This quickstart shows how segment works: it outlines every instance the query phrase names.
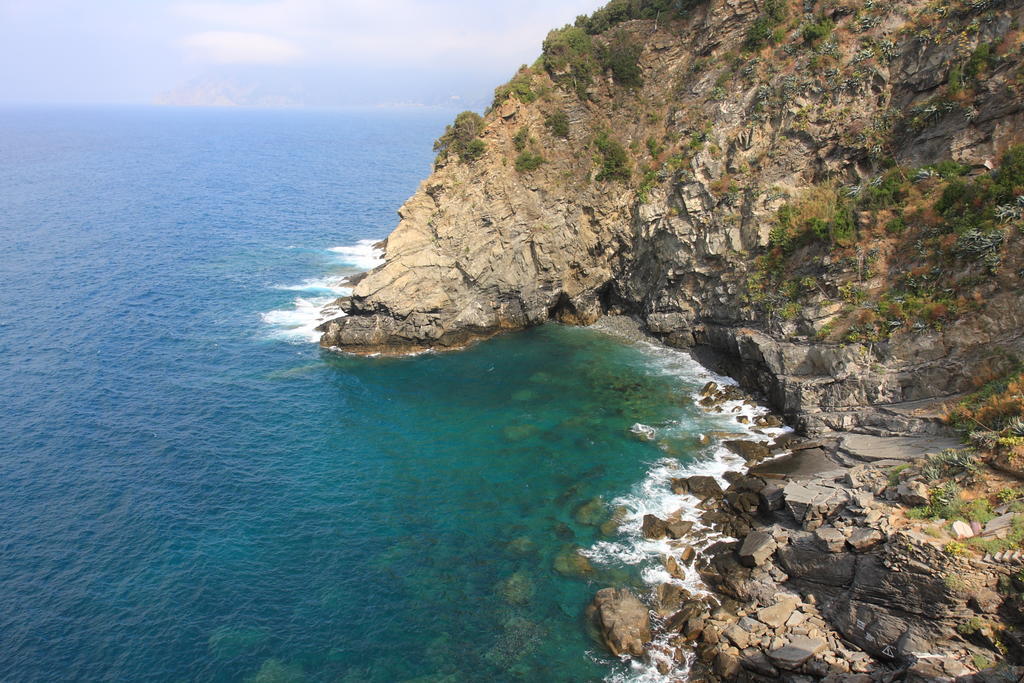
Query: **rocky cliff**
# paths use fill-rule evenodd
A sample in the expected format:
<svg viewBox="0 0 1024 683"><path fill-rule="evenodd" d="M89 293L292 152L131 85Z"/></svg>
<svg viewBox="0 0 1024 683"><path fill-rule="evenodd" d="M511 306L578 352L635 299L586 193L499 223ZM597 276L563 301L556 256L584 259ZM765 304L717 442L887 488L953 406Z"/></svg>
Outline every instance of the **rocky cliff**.
<svg viewBox="0 0 1024 683"><path fill-rule="evenodd" d="M940 431L938 403L1001 371L1024 346L1020 217L1024 201L1024 70L1020 0L917 1L829 0L800 3L779 0L715 0L687 5L617 0L599 13L549 35L541 59L497 91L494 105L458 148L463 130L450 130L434 172L400 210L400 223L386 241L385 263L365 276L340 306L348 314L323 325L322 346L367 354L456 347L487 336L552 320L584 325L609 312L633 314L669 343L693 347L764 395L803 431L855 430L879 433Z"/></svg>

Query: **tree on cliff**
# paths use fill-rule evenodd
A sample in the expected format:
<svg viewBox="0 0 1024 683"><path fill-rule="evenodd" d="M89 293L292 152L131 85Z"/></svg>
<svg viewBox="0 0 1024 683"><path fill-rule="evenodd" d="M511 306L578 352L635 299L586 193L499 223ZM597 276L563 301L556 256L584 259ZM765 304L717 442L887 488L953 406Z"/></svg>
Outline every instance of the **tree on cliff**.
<svg viewBox="0 0 1024 683"><path fill-rule="evenodd" d="M486 148L486 144L479 137L484 125L484 119L478 114L471 111L464 111L458 115L453 123L447 126L445 132L434 144L433 148L438 154L437 158L439 162L448 158L450 153L454 153L463 161L474 161L482 156Z"/></svg>

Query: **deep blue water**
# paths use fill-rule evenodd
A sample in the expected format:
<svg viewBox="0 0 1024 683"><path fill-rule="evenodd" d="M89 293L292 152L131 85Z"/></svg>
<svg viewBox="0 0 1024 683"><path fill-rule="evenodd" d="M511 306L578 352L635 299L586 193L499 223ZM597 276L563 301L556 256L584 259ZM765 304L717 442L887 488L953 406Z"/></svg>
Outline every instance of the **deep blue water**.
<svg viewBox="0 0 1024 683"><path fill-rule="evenodd" d="M714 422L693 410L690 394L704 378L688 359L625 344L596 331L551 326L495 339L463 352L398 359L347 358L322 352L309 340L310 310L336 293L337 278L366 260L366 240L384 238L395 222L395 211L429 170L432 142L451 115L445 112L312 112L22 108L0 113L0 680L223 681L598 680L625 668L604 658L583 627L583 609L597 587L641 582L627 531L604 536L596 527L617 497L638 515L665 455L684 465L700 454L693 435ZM663 438L649 444L628 433L633 422L662 426ZM594 550L592 566L570 570L577 547ZM578 509L599 496L597 520Z"/></svg>

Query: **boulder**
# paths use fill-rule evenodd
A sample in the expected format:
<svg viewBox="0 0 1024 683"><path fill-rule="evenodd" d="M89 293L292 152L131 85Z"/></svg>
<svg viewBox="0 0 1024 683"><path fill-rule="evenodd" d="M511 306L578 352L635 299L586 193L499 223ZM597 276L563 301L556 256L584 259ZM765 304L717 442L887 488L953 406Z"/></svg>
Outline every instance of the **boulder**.
<svg viewBox="0 0 1024 683"><path fill-rule="evenodd" d="M771 663L762 651L756 648L751 648L742 653L741 662L743 668L772 680L778 680L778 670Z"/></svg>
<svg viewBox="0 0 1024 683"><path fill-rule="evenodd" d="M692 600L687 602L665 622L665 630L672 632L683 632L687 627L690 622L701 621L700 617L706 608L703 602L696 600Z"/></svg>
<svg viewBox="0 0 1024 683"><path fill-rule="evenodd" d="M670 576L679 579L685 579L686 574L685 570L674 556L670 555L667 555L662 558L663 565Z"/></svg>
<svg viewBox="0 0 1024 683"><path fill-rule="evenodd" d="M840 552L844 549L846 542L846 538L842 532L830 526L823 526L815 530L814 534L820 544L831 553Z"/></svg>
<svg viewBox="0 0 1024 683"><path fill-rule="evenodd" d="M646 606L628 589L605 588L597 592L593 601L591 613L600 632L603 642L615 656L626 654L636 657L642 657L652 636L649 611Z"/></svg>
<svg viewBox="0 0 1024 683"><path fill-rule="evenodd" d="M766 654L773 664L779 668L791 671L796 671L806 662L819 652L825 649L826 643L822 640L795 635L790 637L790 644L772 650Z"/></svg>
<svg viewBox="0 0 1024 683"><path fill-rule="evenodd" d="M748 461L764 459L770 456L770 450L765 444L747 440L729 440L722 444L730 451Z"/></svg>
<svg viewBox="0 0 1024 683"><path fill-rule="evenodd" d="M784 488L783 493L786 506L797 521L802 522L809 517L809 512L817 515L828 516L837 510L849 499L844 490L809 482L789 481Z"/></svg>
<svg viewBox="0 0 1024 683"><path fill-rule="evenodd" d="M738 648L742 650L749 646L751 638L751 634L742 628L737 624L733 623L727 627L723 633L724 636Z"/></svg>
<svg viewBox="0 0 1024 683"><path fill-rule="evenodd" d="M686 479L687 489L688 492L702 501L712 498L717 498L723 496L723 491L717 480L709 476L693 476Z"/></svg>
<svg viewBox="0 0 1024 683"><path fill-rule="evenodd" d="M716 674L724 680L734 680L741 673L741 663L738 657L727 652L723 651L719 651L715 657L714 662L713 669Z"/></svg>
<svg viewBox="0 0 1024 683"><path fill-rule="evenodd" d="M692 521L676 519L663 520L652 514L648 514L644 516L642 524L642 532L645 538L650 539L659 539L664 538L679 539L684 537L692 528L694 523Z"/></svg>
<svg viewBox="0 0 1024 683"><path fill-rule="evenodd" d="M969 606L976 611L988 614L996 614L1003 601L1003 596L992 590L985 588L981 588L974 591L969 601Z"/></svg>
<svg viewBox="0 0 1024 683"><path fill-rule="evenodd" d="M766 531L754 531L747 535L738 552L740 561L746 567L756 567L762 565L770 558L777 548L777 544L771 533Z"/></svg>
<svg viewBox="0 0 1024 683"><path fill-rule="evenodd" d="M775 605L763 608L757 611L757 619L773 629L781 627L794 613L799 602L798 596L782 596Z"/></svg>
<svg viewBox="0 0 1024 683"><path fill-rule="evenodd" d="M879 543L883 537L879 531L868 528L857 528L846 541L855 552L865 552Z"/></svg>
<svg viewBox="0 0 1024 683"><path fill-rule="evenodd" d="M965 539L973 537L975 534L970 524L963 521L957 520L952 523L952 531L957 539Z"/></svg>
<svg viewBox="0 0 1024 683"><path fill-rule="evenodd" d="M784 489L776 483L772 482L768 482L764 488L758 493L760 500L760 506L762 510L767 513L783 509L785 501L783 493Z"/></svg>
<svg viewBox="0 0 1024 683"><path fill-rule="evenodd" d="M667 617L677 612L681 607L684 601L689 598L689 592L681 586L676 583L661 583L656 588L655 593L658 614L663 617Z"/></svg>
<svg viewBox="0 0 1024 683"><path fill-rule="evenodd" d="M925 484L919 481L909 481L901 483L897 489L897 495L903 504L911 507L915 507L925 505L929 503L929 489Z"/></svg>
<svg viewBox="0 0 1024 683"><path fill-rule="evenodd" d="M1011 529L1013 520L1016 515L1013 513L1007 513L986 523L982 532L982 537L992 537L1002 539L1008 536Z"/></svg>
<svg viewBox="0 0 1024 683"><path fill-rule="evenodd" d="M760 506L760 499L757 494L749 492L738 492L731 490L725 495L725 499L732 508L740 513L753 514L757 512Z"/></svg>

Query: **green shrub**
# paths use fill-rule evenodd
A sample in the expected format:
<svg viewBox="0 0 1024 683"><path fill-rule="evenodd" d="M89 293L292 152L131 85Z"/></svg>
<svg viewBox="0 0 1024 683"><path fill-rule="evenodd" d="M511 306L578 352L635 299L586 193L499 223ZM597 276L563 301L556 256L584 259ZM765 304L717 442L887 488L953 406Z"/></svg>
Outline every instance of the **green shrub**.
<svg viewBox="0 0 1024 683"><path fill-rule="evenodd" d="M589 16L581 15L576 19L575 26L592 35L603 33L620 23L636 19L669 19L685 15L700 0L613 0Z"/></svg>
<svg viewBox="0 0 1024 683"><path fill-rule="evenodd" d="M833 220L829 227L829 235L832 241L837 244L844 245L851 243L857 238L857 229L853 213L850 207L845 204L839 204L836 209L836 212Z"/></svg>
<svg viewBox="0 0 1024 683"><path fill-rule="evenodd" d="M805 43L813 45L830 36L834 30L835 25L832 20L825 17L818 17L815 22L804 26L801 33Z"/></svg>
<svg viewBox="0 0 1024 683"><path fill-rule="evenodd" d="M658 173L653 169L649 169L644 172L641 183L637 191L637 198L640 203L646 203L649 199L650 191L656 186L658 179Z"/></svg>
<svg viewBox="0 0 1024 683"><path fill-rule="evenodd" d="M602 158L600 170L594 180L603 181L608 180L627 181L632 176L626 151L620 143L610 137L606 131L601 131L595 139L594 143Z"/></svg>
<svg viewBox="0 0 1024 683"><path fill-rule="evenodd" d="M965 544L958 541L949 541L944 547L944 552L949 555L954 556L960 556L965 554L968 552L968 548Z"/></svg>
<svg viewBox="0 0 1024 683"><path fill-rule="evenodd" d="M1001 503L1005 504L1018 499L1024 497L1024 489L1018 488L1007 488L999 491L996 495L997 500Z"/></svg>
<svg viewBox="0 0 1024 683"><path fill-rule="evenodd" d="M494 100L493 98L492 107L496 107L510 97L514 97L527 104L535 101L538 97L537 93L532 89L532 72L529 68L524 66L520 70L513 78L510 82L495 89Z"/></svg>
<svg viewBox="0 0 1024 683"><path fill-rule="evenodd" d="M988 538L988 539L976 537L968 540L969 545L983 552L991 553L995 553L1003 551L1024 549L1024 517L1019 515L1012 520L1010 531L1006 538L1002 539ZM1020 576L1024 581L1024 571Z"/></svg>
<svg viewBox="0 0 1024 683"><path fill-rule="evenodd" d="M577 17L576 24L590 34L594 35L603 33L619 23L635 18L630 0L613 0L606 5L593 13L590 17L583 16Z"/></svg>
<svg viewBox="0 0 1024 683"><path fill-rule="evenodd" d="M522 173L535 170L547 161L540 154L528 151L522 151L517 157L515 161L515 168L517 172Z"/></svg>
<svg viewBox="0 0 1024 683"><path fill-rule="evenodd" d="M972 665L979 671L983 671L990 668L994 665L994 662L984 655L979 653L973 653L971 656Z"/></svg>
<svg viewBox="0 0 1024 683"><path fill-rule="evenodd" d="M570 123L568 115L563 111L557 111L550 114L545 117L545 125L554 136L568 139L570 132Z"/></svg>
<svg viewBox="0 0 1024 683"><path fill-rule="evenodd" d="M465 111L457 115L453 124L448 125L442 135L434 144L433 149L438 155L438 160L446 159L453 153L460 159L467 162L473 161L481 157L486 149L486 144L479 136L484 126L484 119L478 114L471 111Z"/></svg>
<svg viewBox="0 0 1024 683"><path fill-rule="evenodd" d="M906 197L910 185L900 169L896 168L891 170L871 183L865 185L859 197L859 204L862 208L875 210L890 208L902 204Z"/></svg>
<svg viewBox="0 0 1024 683"><path fill-rule="evenodd" d="M897 216L887 222L885 228L887 233L893 235L899 235L905 232L907 227L903 217L901 216Z"/></svg>
<svg viewBox="0 0 1024 683"><path fill-rule="evenodd" d="M1024 363L1015 358L1009 358L1008 362L1009 368L1004 374L986 383L979 389L961 400L946 418L949 423L962 432L972 432L980 426L991 432L1000 432L1015 418L1024 416Z"/></svg>
<svg viewBox="0 0 1024 683"><path fill-rule="evenodd" d="M961 449L947 449L937 454L930 456L922 469L923 476L930 481L934 481L943 478L966 474L973 477L978 471L978 464L977 457L973 450L968 448Z"/></svg>
<svg viewBox="0 0 1024 683"><path fill-rule="evenodd" d="M561 29L551 30L543 43L541 60L545 68L556 82L573 90L580 99L585 99L587 90L591 85L594 73L597 67L592 38L580 27L567 26Z"/></svg>
<svg viewBox="0 0 1024 683"><path fill-rule="evenodd" d="M969 635L977 632L982 629L987 625L985 621L978 617L974 616L963 622L956 627L956 631L962 635Z"/></svg>
<svg viewBox="0 0 1024 683"><path fill-rule="evenodd" d="M951 160L945 160L927 167L935 171L941 178L948 179L965 175L970 171L970 166Z"/></svg>
<svg viewBox="0 0 1024 683"><path fill-rule="evenodd" d="M963 89L963 73L962 68L958 65L953 65L950 69L947 79L947 89L949 94L954 95L959 94Z"/></svg>
<svg viewBox="0 0 1024 683"><path fill-rule="evenodd" d="M965 76L972 81L976 82L979 78L982 75L998 62L999 58L993 53L991 45L987 43L980 43L973 52L963 70Z"/></svg>
<svg viewBox="0 0 1024 683"><path fill-rule="evenodd" d="M460 154L460 157L463 161L470 162L477 160L482 157L486 150L486 143L481 139L478 138L471 141Z"/></svg>
<svg viewBox="0 0 1024 683"><path fill-rule="evenodd" d="M618 30L611 38L608 44L601 47L598 53L599 60L603 68L612 72L613 79L617 84L627 87L633 88L642 86L642 73L638 62L642 51L642 45L624 30Z"/></svg>
<svg viewBox="0 0 1024 683"><path fill-rule="evenodd" d="M660 156L663 151L663 147L653 136L646 139L646 146L651 157L655 159Z"/></svg>
<svg viewBox="0 0 1024 683"><path fill-rule="evenodd" d="M911 466L908 464L901 464L891 468L888 473L888 482L890 486L894 486L899 483L899 474Z"/></svg>
<svg viewBox="0 0 1024 683"><path fill-rule="evenodd" d="M974 230L985 234L998 228L996 210L998 206L1016 202L1018 196L1024 195L1024 145L1018 145L1008 149L1003 156L999 168L990 175L969 179L955 178L946 186L935 208L946 220L948 228L961 235Z"/></svg>
<svg viewBox="0 0 1024 683"><path fill-rule="evenodd" d="M527 126L523 126L517 131L513 137L513 144L517 152L523 152L525 149L529 141L529 130Z"/></svg>
<svg viewBox="0 0 1024 683"><path fill-rule="evenodd" d="M745 47L749 50L757 50L773 38L773 28L786 20L786 8L784 0L765 0L761 15L755 20L748 30L745 43Z"/></svg>

